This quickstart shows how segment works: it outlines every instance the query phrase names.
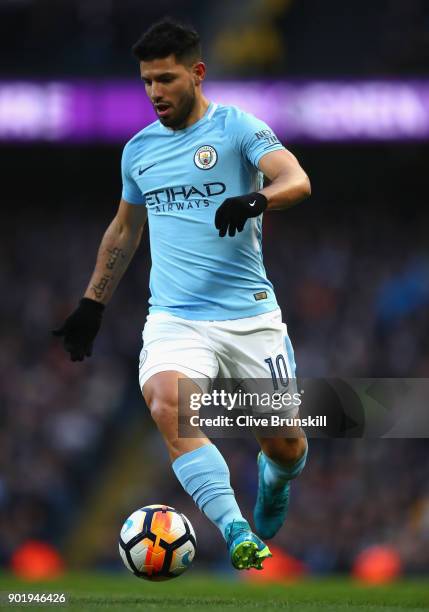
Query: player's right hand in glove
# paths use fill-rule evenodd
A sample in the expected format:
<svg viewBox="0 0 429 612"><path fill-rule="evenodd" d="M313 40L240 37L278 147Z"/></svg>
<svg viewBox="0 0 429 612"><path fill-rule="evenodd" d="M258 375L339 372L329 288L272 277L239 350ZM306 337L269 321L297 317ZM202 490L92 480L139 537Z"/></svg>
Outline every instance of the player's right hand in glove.
<svg viewBox="0 0 429 612"><path fill-rule="evenodd" d="M53 336L62 337L65 350L70 353L70 357L72 361L83 361L85 356L89 357L92 353L93 342L101 326L102 316L105 305L92 299L83 297L80 301L79 305L75 311L66 319L62 327L52 331Z"/></svg>

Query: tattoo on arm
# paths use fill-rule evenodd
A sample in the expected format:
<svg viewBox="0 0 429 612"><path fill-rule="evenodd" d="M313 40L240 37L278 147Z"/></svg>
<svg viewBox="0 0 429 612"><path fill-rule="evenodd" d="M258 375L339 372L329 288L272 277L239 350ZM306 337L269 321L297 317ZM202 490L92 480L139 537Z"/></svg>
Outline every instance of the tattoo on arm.
<svg viewBox="0 0 429 612"><path fill-rule="evenodd" d="M125 255L122 248L115 247L112 249L107 249L108 253L110 254L106 266L109 270L113 270L114 267L120 255L122 259L126 256Z"/></svg>
<svg viewBox="0 0 429 612"><path fill-rule="evenodd" d="M114 279L114 275L105 271L99 281L91 285L91 289L94 295L97 300L102 300L108 291ZM119 261L126 259L125 253L123 249L118 247L114 247L107 250L108 255L105 267L108 271L113 271ZM121 274L120 270L118 274Z"/></svg>
<svg viewBox="0 0 429 612"><path fill-rule="evenodd" d="M91 289L94 293L95 297L98 299L102 299L106 289L109 282L113 277L108 275L103 275L103 276L100 281L96 284L92 285Z"/></svg>

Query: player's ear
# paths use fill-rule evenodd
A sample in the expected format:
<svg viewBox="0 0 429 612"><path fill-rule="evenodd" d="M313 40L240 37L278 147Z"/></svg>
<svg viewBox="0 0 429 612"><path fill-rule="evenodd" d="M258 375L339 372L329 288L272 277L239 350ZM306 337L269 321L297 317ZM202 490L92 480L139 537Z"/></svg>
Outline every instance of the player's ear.
<svg viewBox="0 0 429 612"><path fill-rule="evenodd" d="M199 61L192 66L192 70L194 83L196 85L200 85L203 80L204 80L206 72L206 68L205 64L201 61Z"/></svg>

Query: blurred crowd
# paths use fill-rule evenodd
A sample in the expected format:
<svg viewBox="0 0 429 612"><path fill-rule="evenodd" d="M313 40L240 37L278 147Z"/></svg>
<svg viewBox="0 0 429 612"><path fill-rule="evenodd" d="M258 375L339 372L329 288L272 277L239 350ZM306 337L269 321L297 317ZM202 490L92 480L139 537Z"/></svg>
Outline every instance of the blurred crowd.
<svg viewBox="0 0 429 612"><path fill-rule="evenodd" d="M94 221L80 227L78 218L51 215L50 221L31 209L25 211L25 223L19 214L9 215L7 225L12 229L3 238L3 254L0 265L0 277L3 290L0 311L0 562L5 563L16 546L30 537L43 539L57 543L66 533L74 514L79 508L97 471L104 462L103 447L108 440L107 451L118 430L118 410L130 379L128 360L135 366L131 333L137 350L139 338L134 329L130 332L125 304L112 305L114 325L107 325L100 335L96 351L97 357L83 364L70 362L58 339L52 338L51 329L60 326L73 309L87 284L101 230ZM117 317L117 309L122 306L123 318Z"/></svg>
<svg viewBox="0 0 429 612"><path fill-rule="evenodd" d="M345 3L340 0L306 2L302 0L221 0L203 5L196 0L159 0L155 4L137 0L71 0L62 4L54 0L4 0L0 5L0 21L3 25L0 47L4 59L3 74L33 76L82 75L105 77L113 74L130 76L134 67L130 47L150 23L168 14L192 24L200 31L204 44L204 56L208 62L210 77L239 76L340 76L427 74L429 62L429 10L426 0L381 0L377 3L354 0Z"/></svg>
<svg viewBox="0 0 429 612"><path fill-rule="evenodd" d="M403 230L388 213L379 210L371 212L366 211L361 225L355 218L352 234L338 219L322 230L311 223L297 227L283 227L271 218L267 220L272 234L266 249L277 263L272 269L272 277L275 287L284 282L285 290L281 299L290 335L297 349L298 374L302 376L425 377L429 376L429 319L428 315L429 295L429 256L423 240L419 243L419 228L408 229L416 241L411 252L407 244L409 237L404 241ZM379 232L380 225L388 242L380 243Z"/></svg>
<svg viewBox="0 0 429 612"><path fill-rule="evenodd" d="M153 471L150 486L143 481L127 509L121 508L121 515L142 504L159 501L180 507L196 525L202 561L220 562L219 549L211 544L218 536L182 492L171 471L160 439L142 405L127 405L127 389L137 387L137 359L148 294L147 283L149 263L147 247L143 244L108 310L92 358L84 363L71 363L50 330L64 320L86 287L100 238L110 218L99 201L84 210L64 201L57 209L53 202L37 207L27 204L7 213L0 276L4 290L1 301L0 378L0 559L5 564L14 548L29 537L39 537L60 545L84 509L88 494L96 490L104 468L109 465L111 445L131 422L127 415L138 409L146 424L139 458ZM266 269L274 284L295 348L299 376L429 376L428 254L425 242L425 215L405 220L391 208L366 204L364 210L358 208L359 195L349 195L347 215L341 203L325 209L317 192L313 201L286 213L265 215L264 249ZM429 487L428 446L426 440L350 440L334 441L312 440L308 468L295 486L288 529L283 530L277 541L316 571L345 570L360 547L373 542L391 542L399 548L410 570L423 570L428 564ZM240 501L249 515L256 487L255 444L245 440L239 448L222 440ZM116 558L116 530L108 533L109 553Z"/></svg>

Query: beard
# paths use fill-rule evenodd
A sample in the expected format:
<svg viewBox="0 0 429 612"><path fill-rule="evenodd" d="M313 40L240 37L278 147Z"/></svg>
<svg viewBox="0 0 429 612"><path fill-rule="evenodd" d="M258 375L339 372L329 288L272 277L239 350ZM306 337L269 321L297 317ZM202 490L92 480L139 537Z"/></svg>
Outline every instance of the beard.
<svg viewBox="0 0 429 612"><path fill-rule="evenodd" d="M185 127L187 120L195 105L196 97L194 87L191 85L188 91L184 93L182 97L179 101L174 112L168 117L159 117L159 121L166 127L177 130Z"/></svg>

